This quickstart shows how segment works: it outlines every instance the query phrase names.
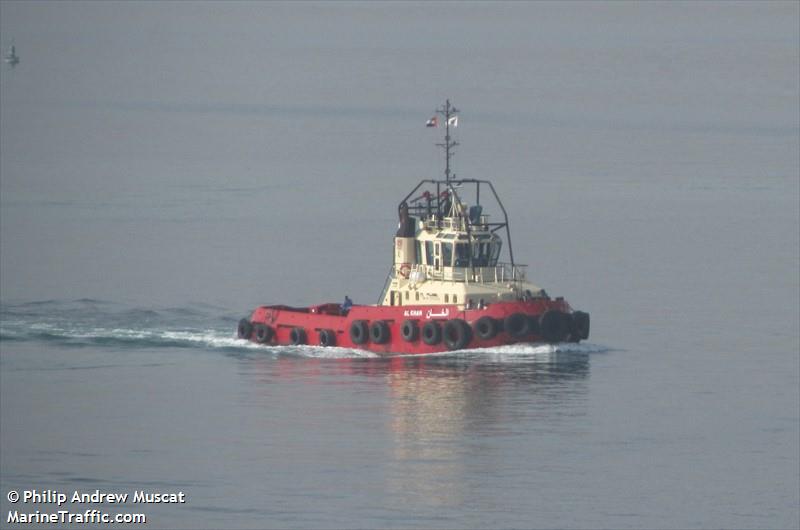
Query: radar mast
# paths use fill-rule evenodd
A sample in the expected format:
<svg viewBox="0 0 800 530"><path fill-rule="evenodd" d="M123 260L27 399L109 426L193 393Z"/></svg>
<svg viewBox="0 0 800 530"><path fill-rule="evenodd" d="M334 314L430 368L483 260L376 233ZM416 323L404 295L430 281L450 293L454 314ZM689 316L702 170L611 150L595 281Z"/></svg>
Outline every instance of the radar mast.
<svg viewBox="0 0 800 530"><path fill-rule="evenodd" d="M446 104L436 110L437 114L443 115L445 126L445 142L436 144L436 145L445 148L446 159L445 174L447 184L451 181L450 170L450 160L453 155L452 148L459 146L458 142L452 140L450 134L450 126L457 127L458 119L457 113L460 111L453 106L451 106L449 99L447 99ZM456 177L454 173L452 177Z"/></svg>

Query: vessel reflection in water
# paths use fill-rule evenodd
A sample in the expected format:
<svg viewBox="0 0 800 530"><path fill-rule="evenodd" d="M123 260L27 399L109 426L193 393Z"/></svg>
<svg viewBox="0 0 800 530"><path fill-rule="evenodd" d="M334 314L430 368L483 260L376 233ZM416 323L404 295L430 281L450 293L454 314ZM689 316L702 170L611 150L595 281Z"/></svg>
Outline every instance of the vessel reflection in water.
<svg viewBox="0 0 800 530"><path fill-rule="evenodd" d="M516 472L513 468L505 468L505 463L515 461L497 443L486 443L490 438L497 442L505 438L535 435L529 428L547 428L548 423L569 409L571 414L581 414L586 387L584 379L588 374L588 354L553 354L522 364L496 363L474 364L444 359L407 360L405 366L387 373L391 395L391 426L394 442L393 456L387 481L390 493L414 505L445 506L458 507L472 497L471 490L481 486L464 479ZM519 454L516 458L525 458L529 455ZM541 416L541 421L530 417Z"/></svg>
<svg viewBox="0 0 800 530"><path fill-rule="evenodd" d="M379 467L371 484L385 492L397 506L457 507L474 499L476 488L485 487L485 481L497 480L520 473L520 458L529 461L538 458L536 445L542 436L575 429L575 418L586 414L587 379L589 374L589 354L584 351L521 354L483 353L416 357L321 359L282 354L272 359L250 354L242 364L244 373L253 376L263 394L264 406L298 408L292 412L283 409L270 429L305 430L302 437L326 439L325 453L340 456L344 466L350 456L359 464ZM273 396L284 395L287 387L297 396L291 402L274 403ZM318 446L307 445L311 452Z"/></svg>

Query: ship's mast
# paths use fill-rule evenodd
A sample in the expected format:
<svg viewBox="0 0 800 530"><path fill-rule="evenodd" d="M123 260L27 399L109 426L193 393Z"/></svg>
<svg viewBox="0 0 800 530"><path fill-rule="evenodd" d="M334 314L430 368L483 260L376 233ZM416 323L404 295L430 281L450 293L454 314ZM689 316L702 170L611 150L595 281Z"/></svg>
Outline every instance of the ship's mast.
<svg viewBox="0 0 800 530"><path fill-rule="evenodd" d="M449 99L447 99L445 105L435 111L444 117L445 127L445 142L436 144L436 145L444 148L446 155L446 163L445 172L446 182L450 183L450 159L453 154L452 149L459 144L451 139L450 132L451 121L453 126L457 126L457 113L460 111L450 104Z"/></svg>

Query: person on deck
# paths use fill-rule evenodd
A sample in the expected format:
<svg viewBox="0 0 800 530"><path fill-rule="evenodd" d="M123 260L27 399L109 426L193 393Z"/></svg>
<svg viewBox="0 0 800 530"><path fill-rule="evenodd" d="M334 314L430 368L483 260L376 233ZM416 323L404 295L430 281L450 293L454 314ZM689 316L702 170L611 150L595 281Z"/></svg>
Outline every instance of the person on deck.
<svg viewBox="0 0 800 530"><path fill-rule="evenodd" d="M352 300L346 294L344 302L341 305L341 311L343 315L347 315L353 304Z"/></svg>

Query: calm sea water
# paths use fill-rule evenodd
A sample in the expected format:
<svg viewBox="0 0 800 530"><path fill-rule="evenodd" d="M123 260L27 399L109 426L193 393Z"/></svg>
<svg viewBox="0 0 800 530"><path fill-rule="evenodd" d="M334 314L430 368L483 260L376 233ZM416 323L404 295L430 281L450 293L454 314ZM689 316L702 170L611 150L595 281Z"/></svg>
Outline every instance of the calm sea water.
<svg viewBox="0 0 800 530"><path fill-rule="evenodd" d="M800 522L800 5L788 3L239 4L0 3L1 46L15 44L22 62L0 74L0 527L11 509L55 511L56 505L9 503L9 491L186 492L186 504L101 506L106 512L145 512L149 528L553 528L797 528ZM388 359L346 349L260 347L234 339L235 322L258 304L339 301L348 293L357 303L375 303L390 264L397 202L421 179L439 174L444 164L424 123L447 96L461 109L455 170L460 177L492 178L509 212L516 260L530 264L530 279L592 315L592 336L582 345L532 345Z"/></svg>

